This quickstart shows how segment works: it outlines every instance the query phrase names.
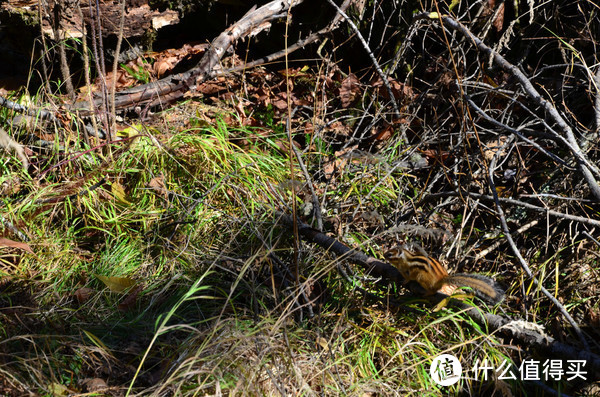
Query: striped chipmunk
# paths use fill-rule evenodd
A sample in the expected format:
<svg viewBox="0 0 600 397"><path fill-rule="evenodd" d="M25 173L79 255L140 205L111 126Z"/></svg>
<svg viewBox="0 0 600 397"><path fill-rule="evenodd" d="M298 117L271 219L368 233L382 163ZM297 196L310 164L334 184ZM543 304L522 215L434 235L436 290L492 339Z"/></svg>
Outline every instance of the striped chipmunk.
<svg viewBox="0 0 600 397"><path fill-rule="evenodd" d="M495 304L501 302L504 297L504 290L491 278L477 274L457 274L449 275L445 267L437 260L428 256L426 252L421 247L416 245L411 248L403 245L391 249L384 254L385 259L399 270L406 282L415 281L419 283L426 291L426 295L432 295L439 291L444 294L451 295L457 288L464 287L470 287L473 291L474 295L488 302Z"/></svg>

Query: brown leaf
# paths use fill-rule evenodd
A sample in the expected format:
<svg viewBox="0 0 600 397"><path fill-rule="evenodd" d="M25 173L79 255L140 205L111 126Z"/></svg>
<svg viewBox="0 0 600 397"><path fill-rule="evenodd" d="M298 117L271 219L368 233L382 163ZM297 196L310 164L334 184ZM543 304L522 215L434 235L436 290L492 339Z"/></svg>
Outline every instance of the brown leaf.
<svg viewBox="0 0 600 397"><path fill-rule="evenodd" d="M108 388L108 386L104 379L98 378L87 378L82 381L82 383L86 388L88 392L95 392Z"/></svg>
<svg viewBox="0 0 600 397"><path fill-rule="evenodd" d="M218 93L227 89L227 88L223 83L219 82L212 81L208 81L201 84L197 86L197 91L205 95L212 95Z"/></svg>
<svg viewBox="0 0 600 397"><path fill-rule="evenodd" d="M350 136L352 132L352 129L347 125L339 121L338 121L331 123L329 126L329 130L332 132L341 136Z"/></svg>
<svg viewBox="0 0 600 397"><path fill-rule="evenodd" d="M352 105L358 95L360 91L360 87L358 78L351 72L342 82L339 94L340 94L341 103L343 108L346 108Z"/></svg>
<svg viewBox="0 0 600 397"><path fill-rule="evenodd" d="M6 238L0 238L0 247L8 247L21 249L35 255L34 251L31 248L28 244L11 240Z"/></svg>
<svg viewBox="0 0 600 397"><path fill-rule="evenodd" d="M504 156L506 151L504 146L509 137L502 135L497 140L486 143L486 147L483 151L484 157L490 162L498 152L498 156ZM501 148L503 151L499 152Z"/></svg>
<svg viewBox="0 0 600 397"><path fill-rule="evenodd" d="M376 140L387 140L392 137L393 133L393 129L392 125L387 125L376 132L373 137Z"/></svg>
<svg viewBox="0 0 600 397"><path fill-rule="evenodd" d="M95 292L94 290L90 288L82 287L75 291L74 296L77 300L79 304L81 304L89 300L93 292Z"/></svg>
<svg viewBox="0 0 600 397"><path fill-rule="evenodd" d="M284 92L278 94L272 102L273 106L278 109L283 110L287 109L287 97L286 93L282 93Z"/></svg>
<svg viewBox="0 0 600 397"><path fill-rule="evenodd" d="M504 23L504 14L505 6L504 8L504 3L505 2L501 3L497 11L495 20L493 21L493 25L497 32L499 32L502 30Z"/></svg>
<svg viewBox="0 0 600 397"><path fill-rule="evenodd" d="M122 311L126 311L132 309L135 305L137 301L137 298L139 294L143 289L143 285L139 285L133 289L125 298L122 302L118 304L118 309Z"/></svg>
<svg viewBox="0 0 600 397"><path fill-rule="evenodd" d="M174 57L167 57L169 58L164 58L156 61L153 66L153 70L157 77L161 77L162 76L168 71L172 70L177 62L177 59Z"/></svg>
<svg viewBox="0 0 600 397"><path fill-rule="evenodd" d="M168 194L164 181L164 177L161 173L161 175L155 177L151 179L148 185L153 191L162 197L166 199L168 198Z"/></svg>
<svg viewBox="0 0 600 397"><path fill-rule="evenodd" d="M450 156L450 152L446 151L440 151L432 149L426 149L428 150L423 150L421 153L426 157L433 160L442 162L442 163L447 161Z"/></svg>
<svg viewBox="0 0 600 397"><path fill-rule="evenodd" d="M391 89L392 94L395 99L403 99L407 101L414 99L416 95L411 87L404 84L392 78L388 78L388 82ZM376 88L379 88L379 94L385 99L389 99L389 93L388 88L384 86L383 81L380 77L378 77L372 81L371 85Z"/></svg>

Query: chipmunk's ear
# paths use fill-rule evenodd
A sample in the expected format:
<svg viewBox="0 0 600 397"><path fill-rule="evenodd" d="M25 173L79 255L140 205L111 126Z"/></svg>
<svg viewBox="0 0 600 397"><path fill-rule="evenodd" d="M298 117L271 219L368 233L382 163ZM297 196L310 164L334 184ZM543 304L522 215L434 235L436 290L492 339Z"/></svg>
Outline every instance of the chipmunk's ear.
<svg viewBox="0 0 600 397"><path fill-rule="evenodd" d="M412 242L405 244L401 247L404 249L415 254L425 256L429 256L427 252L419 243L415 242Z"/></svg>
<svg viewBox="0 0 600 397"><path fill-rule="evenodd" d="M388 260L391 258L394 258L401 254L403 251L403 246L395 246L384 252L384 258Z"/></svg>

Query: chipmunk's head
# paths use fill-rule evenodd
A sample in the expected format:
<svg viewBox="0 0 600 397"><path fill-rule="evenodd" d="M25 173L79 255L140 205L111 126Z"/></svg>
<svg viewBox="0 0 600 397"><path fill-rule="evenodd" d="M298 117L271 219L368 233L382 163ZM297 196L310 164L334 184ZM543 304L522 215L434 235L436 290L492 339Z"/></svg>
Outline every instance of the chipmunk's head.
<svg viewBox="0 0 600 397"><path fill-rule="evenodd" d="M428 253L419 245L415 243L411 244L405 244L399 245L390 249L384 253L384 258L389 261L392 262L400 260L408 260L415 257L420 256L428 257Z"/></svg>

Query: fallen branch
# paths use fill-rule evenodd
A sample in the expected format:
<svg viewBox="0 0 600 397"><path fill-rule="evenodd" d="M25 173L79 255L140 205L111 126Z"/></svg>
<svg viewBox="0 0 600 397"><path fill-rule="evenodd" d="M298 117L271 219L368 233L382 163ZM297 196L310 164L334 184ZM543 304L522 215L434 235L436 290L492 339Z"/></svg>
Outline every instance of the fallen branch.
<svg viewBox="0 0 600 397"><path fill-rule="evenodd" d="M274 0L262 6L249 10L240 20L220 34L217 38L213 40L209 48L195 67L185 72L169 76L161 80L124 90L117 93L114 102L117 109L129 108L133 106L153 106L182 99L185 93L191 90L195 90L197 86L213 76L218 72L215 68L230 47L239 39L255 34L268 27L271 21L286 16L290 9L302 3L305 0ZM78 102L72 106L83 114L91 107L87 102ZM94 102L101 103L97 98Z"/></svg>
<svg viewBox="0 0 600 397"><path fill-rule="evenodd" d="M247 63L243 65L222 71L216 71L214 75L221 75L246 70L282 58L287 54L289 54L314 42L328 33L329 33L335 29L341 19L341 15L337 13L332 22L324 28L302 39L282 50L263 57ZM344 13L353 1L354 0L345 0L345 1L340 8Z"/></svg>

